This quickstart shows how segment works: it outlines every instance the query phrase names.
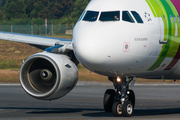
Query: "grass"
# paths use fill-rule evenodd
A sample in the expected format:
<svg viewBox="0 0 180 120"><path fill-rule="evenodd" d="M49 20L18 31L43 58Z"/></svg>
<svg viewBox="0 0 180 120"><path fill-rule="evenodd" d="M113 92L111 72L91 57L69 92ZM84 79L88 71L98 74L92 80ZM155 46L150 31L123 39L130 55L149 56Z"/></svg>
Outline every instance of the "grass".
<svg viewBox="0 0 180 120"><path fill-rule="evenodd" d="M0 70L0 83L19 83L19 70Z"/></svg>
<svg viewBox="0 0 180 120"><path fill-rule="evenodd" d="M16 63L19 63L19 60L13 59L10 60L4 60L0 62L0 68L3 69L16 69L20 68L19 64Z"/></svg>
<svg viewBox="0 0 180 120"><path fill-rule="evenodd" d="M8 49L10 50L14 50L16 48L12 47L10 48Z"/></svg>

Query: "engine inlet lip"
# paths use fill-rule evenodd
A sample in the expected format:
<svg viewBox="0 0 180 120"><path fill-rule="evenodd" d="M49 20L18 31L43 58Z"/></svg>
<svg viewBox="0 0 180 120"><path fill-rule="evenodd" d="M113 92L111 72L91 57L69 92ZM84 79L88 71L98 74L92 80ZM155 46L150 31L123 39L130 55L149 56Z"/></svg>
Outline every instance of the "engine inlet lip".
<svg viewBox="0 0 180 120"><path fill-rule="evenodd" d="M59 68L56 66L58 66L55 61L48 56L40 54L36 54L34 55L33 55L26 60L22 65L20 69L19 78L20 76L20 81L21 85L25 91L26 92L31 96L37 98L37 99L41 99L46 98L50 96L56 91L59 86L60 82L60 73L59 75L60 71ZM51 90L45 93L38 92L32 88L32 85L30 85L29 80L25 81L23 81L24 76L25 77L28 77L28 74L27 76L23 74L27 74L26 73L29 69L31 67L29 67L33 62L34 61L40 58L44 59L46 60L52 64L53 65L56 72L56 80L54 85Z"/></svg>

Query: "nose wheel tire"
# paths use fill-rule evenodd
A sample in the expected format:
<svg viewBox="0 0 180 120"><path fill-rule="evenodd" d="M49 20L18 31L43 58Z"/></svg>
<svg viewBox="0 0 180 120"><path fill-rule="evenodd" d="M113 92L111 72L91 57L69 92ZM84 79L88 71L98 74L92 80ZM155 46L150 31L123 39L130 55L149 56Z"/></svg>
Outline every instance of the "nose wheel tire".
<svg viewBox="0 0 180 120"><path fill-rule="evenodd" d="M112 112L112 108L114 100L115 92L116 91L112 89L108 89L108 91L107 89L104 95L104 98L103 103L105 112Z"/></svg>
<svg viewBox="0 0 180 120"><path fill-rule="evenodd" d="M119 117L123 115L125 117L131 117L131 116L133 112L133 103L132 105L131 101L125 101L123 105L122 105L120 101L116 101L113 105L112 108L112 112L115 117Z"/></svg>
<svg viewBox="0 0 180 120"><path fill-rule="evenodd" d="M115 117L119 117L122 116L123 111L122 110L123 107L120 101L116 101L113 105L112 108L112 112Z"/></svg>
<svg viewBox="0 0 180 120"><path fill-rule="evenodd" d="M124 113L122 113L124 117L131 117L131 116L133 112L133 105L131 101L125 101L122 107L122 112Z"/></svg>

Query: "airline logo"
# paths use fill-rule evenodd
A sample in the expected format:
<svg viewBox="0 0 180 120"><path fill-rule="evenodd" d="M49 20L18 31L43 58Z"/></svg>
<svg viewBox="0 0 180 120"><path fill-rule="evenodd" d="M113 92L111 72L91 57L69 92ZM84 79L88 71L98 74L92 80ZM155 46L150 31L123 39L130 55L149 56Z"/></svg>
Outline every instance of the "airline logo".
<svg viewBox="0 0 180 120"><path fill-rule="evenodd" d="M144 14L145 18L149 21L152 21L151 16L150 14L145 12L145 16Z"/></svg>

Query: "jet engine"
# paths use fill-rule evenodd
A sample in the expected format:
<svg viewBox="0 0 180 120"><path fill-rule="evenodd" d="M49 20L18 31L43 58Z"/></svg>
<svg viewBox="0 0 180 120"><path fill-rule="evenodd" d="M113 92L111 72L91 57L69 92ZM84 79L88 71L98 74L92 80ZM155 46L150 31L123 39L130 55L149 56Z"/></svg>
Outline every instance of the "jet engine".
<svg viewBox="0 0 180 120"><path fill-rule="evenodd" d="M50 53L44 52L40 53L38 53L31 56L22 64L20 71L20 81L22 86L27 93L33 97L44 100L51 100L56 99L62 97L72 90L76 84L78 80L78 71L76 66L68 57L68 56Z"/></svg>

